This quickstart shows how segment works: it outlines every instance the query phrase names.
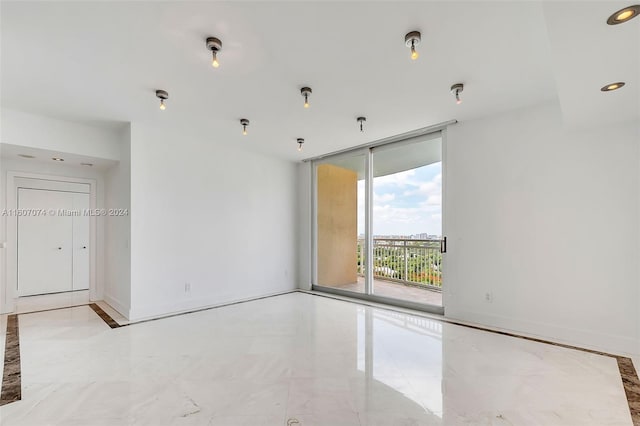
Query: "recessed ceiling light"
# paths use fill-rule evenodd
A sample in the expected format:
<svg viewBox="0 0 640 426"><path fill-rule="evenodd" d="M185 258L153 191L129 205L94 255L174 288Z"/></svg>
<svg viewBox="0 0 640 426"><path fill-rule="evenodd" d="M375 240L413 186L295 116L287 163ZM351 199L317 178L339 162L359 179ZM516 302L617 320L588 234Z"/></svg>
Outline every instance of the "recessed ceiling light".
<svg viewBox="0 0 640 426"><path fill-rule="evenodd" d="M36 158L35 156L26 154L18 154L18 156L24 158L28 159L32 159Z"/></svg>
<svg viewBox="0 0 640 426"><path fill-rule="evenodd" d="M623 82L615 82L617 83L613 83L603 86L600 90L604 92L613 91L619 89L624 86L625 86L625 83Z"/></svg>
<svg viewBox="0 0 640 426"><path fill-rule="evenodd" d="M80 165L84 166L91 167L95 164L92 163L84 162L81 162Z"/></svg>
<svg viewBox="0 0 640 426"><path fill-rule="evenodd" d="M52 160L61 162L66 161L62 158L58 157L52 157Z"/></svg>
<svg viewBox="0 0 640 426"><path fill-rule="evenodd" d="M619 10L611 15L607 20L607 24L611 25L615 25L620 24L626 22L640 14L640 5L633 5Z"/></svg>

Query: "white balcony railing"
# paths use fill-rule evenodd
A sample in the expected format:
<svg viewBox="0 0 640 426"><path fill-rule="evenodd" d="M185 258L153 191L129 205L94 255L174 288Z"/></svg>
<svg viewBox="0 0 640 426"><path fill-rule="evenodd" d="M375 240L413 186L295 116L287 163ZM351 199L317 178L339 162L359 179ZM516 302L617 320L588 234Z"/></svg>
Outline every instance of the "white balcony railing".
<svg viewBox="0 0 640 426"><path fill-rule="evenodd" d="M373 239L373 272L374 278L397 282L412 286L428 288L434 290L442 290L442 268L441 240L385 239ZM358 263L358 275L364 275L364 268L368 263L364 257L364 240L359 239L357 243Z"/></svg>

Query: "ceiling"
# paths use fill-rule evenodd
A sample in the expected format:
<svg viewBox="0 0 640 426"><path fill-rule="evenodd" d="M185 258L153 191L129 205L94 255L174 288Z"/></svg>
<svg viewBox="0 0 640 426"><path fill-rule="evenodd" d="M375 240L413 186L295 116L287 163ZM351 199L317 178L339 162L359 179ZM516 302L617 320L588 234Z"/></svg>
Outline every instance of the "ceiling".
<svg viewBox="0 0 640 426"><path fill-rule="evenodd" d="M88 167L81 163L90 164L92 169L100 171L104 171L116 165L118 161L57 151L16 145L4 143L0 145L0 158L12 160L25 161L38 164L43 167L53 167L64 166L68 168L76 168L80 169ZM58 162L52 161L52 157L59 157L64 158L64 162ZM28 155L34 157L26 159L21 155Z"/></svg>
<svg viewBox="0 0 640 426"><path fill-rule="evenodd" d="M2 106L95 125L130 122L184 129L184 134L201 138L204 143L229 144L293 160L331 152L452 119L464 121L508 110L559 100L565 118L572 126L640 119L640 18L615 27L605 25L606 17L629 2L409 2L136 2L1 2L1 100ZM421 30L420 59L411 62L403 37L411 30ZM213 70L205 43L207 35L221 38L220 68ZM464 82L463 103L457 106L448 88L456 82ZM604 94L598 90L605 83L626 79L625 89ZM310 109L304 109L299 89L308 84L313 90ZM167 111L160 111L154 89L168 90ZM239 118L250 119L249 136L242 136ZM366 115L365 132L359 132L356 116ZM297 152L297 137L305 138L304 152Z"/></svg>

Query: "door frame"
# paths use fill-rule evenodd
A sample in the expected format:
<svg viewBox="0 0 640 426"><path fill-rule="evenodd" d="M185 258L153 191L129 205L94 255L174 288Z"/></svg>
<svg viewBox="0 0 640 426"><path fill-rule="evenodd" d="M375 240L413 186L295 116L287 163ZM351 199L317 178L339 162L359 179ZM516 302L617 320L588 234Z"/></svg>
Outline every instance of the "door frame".
<svg viewBox="0 0 640 426"><path fill-rule="evenodd" d="M58 190L65 187L71 187L75 184L89 184L90 208L94 212L97 208L97 179L50 175L28 172L8 171L6 187L6 209L9 211L18 209L18 188L33 189ZM0 297L4 304L2 312L13 312L16 306L18 281L17 277L18 273L18 216L6 216L7 239L6 254L6 276L3 287L0 291ZM91 215L90 222L89 240L90 244L90 273L89 300L96 300L99 293L97 286L97 216ZM29 181L33 182L33 186L25 185Z"/></svg>
<svg viewBox="0 0 640 426"><path fill-rule="evenodd" d="M442 215L442 237L446 236L448 229L445 222L446 218L445 206L447 171L447 126L458 122L454 121L427 127L416 131L351 148L305 160L310 162L311 174L310 184L311 190L311 289L336 295L406 308L441 315L445 315L446 291L443 285L443 306L428 305L407 300L397 299L372 294L373 278L373 268L366 268L365 287L365 293L353 292L317 285L317 258L318 254L317 245L318 238L317 219L317 166L333 159L348 155L361 153L365 155L365 247L366 259L372 259L373 249L372 220L373 216L373 183L372 158L374 149L382 146L401 145L413 143L415 139L439 133L441 140L442 172L442 199L441 203ZM442 279L444 284L446 273L446 253L443 253L442 272ZM447 291L447 296L451 295Z"/></svg>

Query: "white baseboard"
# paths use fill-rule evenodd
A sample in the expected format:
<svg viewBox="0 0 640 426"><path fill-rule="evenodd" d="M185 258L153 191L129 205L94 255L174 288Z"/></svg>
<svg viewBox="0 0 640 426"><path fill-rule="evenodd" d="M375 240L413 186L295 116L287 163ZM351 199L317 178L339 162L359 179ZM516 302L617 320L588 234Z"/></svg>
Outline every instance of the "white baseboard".
<svg viewBox="0 0 640 426"><path fill-rule="evenodd" d="M229 305L257 300L264 298L282 295L298 291L294 289L283 291L261 295L252 296L247 298L226 301L200 300L191 300L176 304L160 306L148 306L129 311L133 313L129 318L131 323L166 317L181 314L199 311Z"/></svg>
<svg viewBox="0 0 640 426"><path fill-rule="evenodd" d="M129 307L128 307L123 303L117 299L109 295L105 294L103 300L106 303L123 316L124 318L129 319L130 311Z"/></svg>
<svg viewBox="0 0 640 426"><path fill-rule="evenodd" d="M487 327L528 337L537 338L554 342L607 353L630 356L639 354L639 340L625 336L596 332L584 329L579 329L538 322L517 319L481 313L469 310L456 310L455 312L445 309L445 315L447 319L460 321Z"/></svg>

